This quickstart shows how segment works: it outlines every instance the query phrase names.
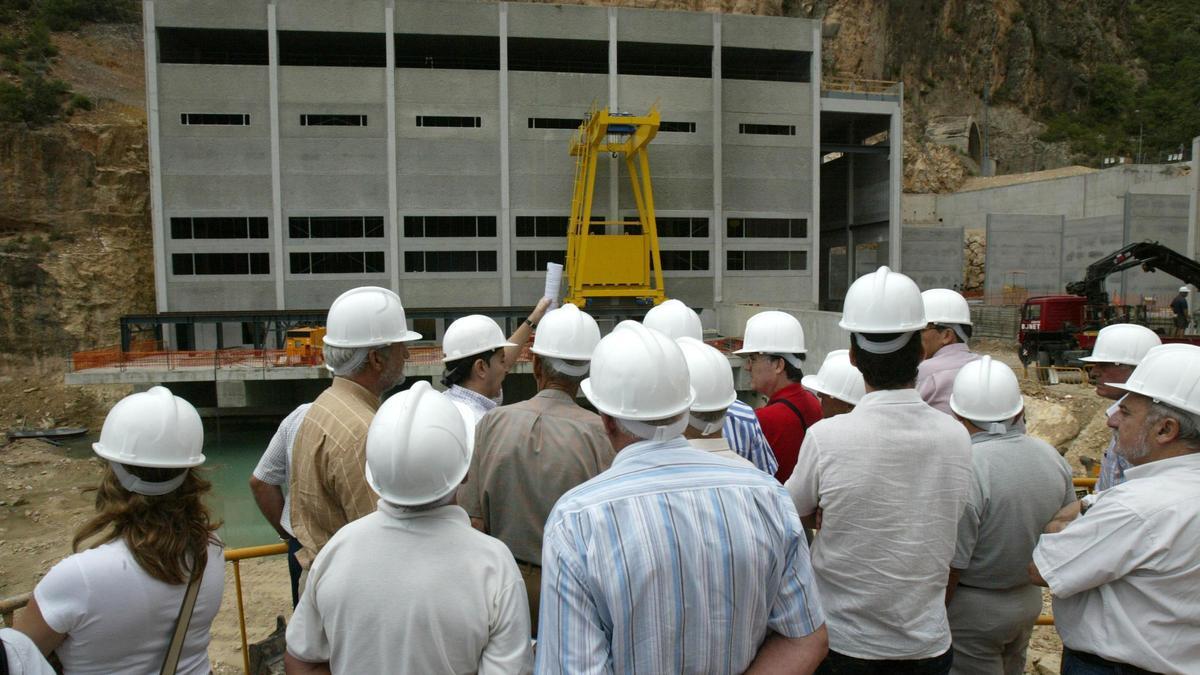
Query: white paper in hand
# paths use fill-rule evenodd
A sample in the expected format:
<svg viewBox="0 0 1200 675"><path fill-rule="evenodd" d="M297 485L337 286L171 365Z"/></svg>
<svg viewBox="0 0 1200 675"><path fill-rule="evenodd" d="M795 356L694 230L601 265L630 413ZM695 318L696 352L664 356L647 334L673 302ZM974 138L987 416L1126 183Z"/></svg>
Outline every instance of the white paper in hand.
<svg viewBox="0 0 1200 675"><path fill-rule="evenodd" d="M558 305L558 295L563 272L563 265L548 261L546 273L544 293L544 297L549 298L551 302L549 309L555 309Z"/></svg>

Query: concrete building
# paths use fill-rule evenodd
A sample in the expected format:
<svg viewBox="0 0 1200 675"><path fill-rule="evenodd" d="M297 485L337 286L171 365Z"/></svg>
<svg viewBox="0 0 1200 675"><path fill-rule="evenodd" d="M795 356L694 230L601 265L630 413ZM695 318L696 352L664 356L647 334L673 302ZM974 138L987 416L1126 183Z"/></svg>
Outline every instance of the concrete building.
<svg viewBox="0 0 1200 675"><path fill-rule="evenodd" d="M900 266L901 93L898 87L869 90L821 82L820 23L816 21L723 14L452 0L286 0L146 0L143 4L158 312L323 309L342 291L364 283L391 287L412 307L531 306L540 295L546 261L562 261L574 166L566 151L569 137L591 105L640 112L657 103L664 123L650 150L666 292L701 310L737 303L840 309L840 295L856 273L885 262ZM594 215L610 219L637 215L627 181L613 161L598 179ZM202 331L177 328L166 338L179 348L210 349L219 342L210 325ZM221 345L251 344L261 328L229 322L221 326ZM417 329L436 338L444 322L434 321Z"/></svg>

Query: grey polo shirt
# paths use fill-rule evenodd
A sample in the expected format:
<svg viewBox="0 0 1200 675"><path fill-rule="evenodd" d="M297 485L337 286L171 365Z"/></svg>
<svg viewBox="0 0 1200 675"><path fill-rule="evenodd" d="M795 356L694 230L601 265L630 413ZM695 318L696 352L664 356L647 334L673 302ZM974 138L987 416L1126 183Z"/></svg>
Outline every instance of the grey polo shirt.
<svg viewBox="0 0 1200 675"><path fill-rule="evenodd" d="M1071 471L1068 464L1053 447L1041 440L1011 429L1002 435L978 433L971 436L974 478L958 528L956 548L951 567L961 570L959 584L981 588L1002 590L1029 585L1027 569L1033 550L1044 527L1059 509L1075 500Z"/></svg>

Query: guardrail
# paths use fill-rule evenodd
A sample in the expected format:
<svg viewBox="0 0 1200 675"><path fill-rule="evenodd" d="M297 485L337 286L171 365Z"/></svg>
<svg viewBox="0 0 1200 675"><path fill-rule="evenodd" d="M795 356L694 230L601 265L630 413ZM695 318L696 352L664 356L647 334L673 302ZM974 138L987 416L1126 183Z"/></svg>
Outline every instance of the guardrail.
<svg viewBox="0 0 1200 675"><path fill-rule="evenodd" d="M244 672L248 675L250 671L249 650L245 622L244 606L240 570L240 561L254 558L286 554L287 548L286 543L278 543L226 550L224 554L225 561L233 565ZM0 615L3 619L3 626L12 626L14 613L28 604L32 593L26 593L0 600ZM1075 487L1080 488L1094 489L1097 479L1093 477L1077 477L1072 480ZM1046 626L1054 624L1053 615L1040 615L1034 625Z"/></svg>

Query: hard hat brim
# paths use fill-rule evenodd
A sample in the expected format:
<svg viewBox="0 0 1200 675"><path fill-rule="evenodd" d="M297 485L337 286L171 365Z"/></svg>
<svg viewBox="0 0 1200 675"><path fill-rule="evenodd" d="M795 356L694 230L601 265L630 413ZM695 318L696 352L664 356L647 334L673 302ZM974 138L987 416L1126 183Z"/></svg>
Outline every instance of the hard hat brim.
<svg viewBox="0 0 1200 675"><path fill-rule="evenodd" d="M323 343L336 348L351 348L380 347L392 344L420 340L423 336L418 332L407 330L397 338L384 341L344 341L327 338L323 339Z"/></svg>
<svg viewBox="0 0 1200 675"><path fill-rule="evenodd" d="M172 462L152 461L125 456L109 451L102 443L97 442L92 444L92 448L95 454L103 459L125 465L152 468L178 469L191 468L205 464L206 456L202 453L187 460L182 460L178 462Z"/></svg>
<svg viewBox="0 0 1200 675"><path fill-rule="evenodd" d="M471 351L467 353L457 353L453 356L445 355L442 360L443 365L449 363L497 349L509 347L516 347L519 345L506 341L498 343Z"/></svg>

